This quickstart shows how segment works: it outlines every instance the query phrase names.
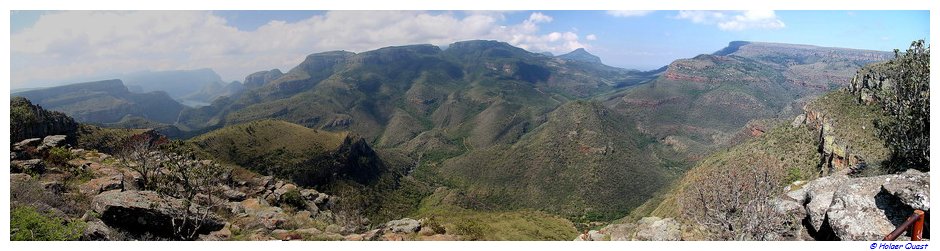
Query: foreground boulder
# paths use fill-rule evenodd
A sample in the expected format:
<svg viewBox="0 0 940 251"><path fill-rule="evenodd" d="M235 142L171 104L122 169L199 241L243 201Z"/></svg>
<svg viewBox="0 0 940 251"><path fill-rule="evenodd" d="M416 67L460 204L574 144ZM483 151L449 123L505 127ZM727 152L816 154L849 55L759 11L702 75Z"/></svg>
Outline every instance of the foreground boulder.
<svg viewBox="0 0 940 251"><path fill-rule="evenodd" d="M421 226L420 222L416 220L408 218L403 218L405 219L394 220L387 222L385 226L387 232L396 233L403 233L407 234L414 233L418 232L420 230Z"/></svg>
<svg viewBox="0 0 940 251"><path fill-rule="evenodd" d="M889 193L899 198L901 202L909 206L914 209L918 209L926 211L930 211L929 198L929 175L913 169L907 171L894 177L888 179L882 187Z"/></svg>
<svg viewBox="0 0 940 251"><path fill-rule="evenodd" d="M37 147L37 150L42 151L50 149L54 147L60 147L65 145L66 143L66 139L67 139L66 135L51 135L43 138L42 143L42 144Z"/></svg>
<svg viewBox="0 0 940 251"><path fill-rule="evenodd" d="M212 231L220 230L224 226L224 222L213 215L201 220L195 217L199 214L192 208L186 208L182 200L163 196L151 191L128 191L110 190L95 196L92 204L94 212L100 215L100 219L110 227L119 228L132 233L148 233L165 238L178 239L186 239L185 235L181 236L174 230L174 226L179 227L185 233L194 231L200 234L206 234Z"/></svg>
<svg viewBox="0 0 940 251"><path fill-rule="evenodd" d="M811 226L813 231L821 231L828 209L832 203L833 195L835 192L846 180L846 176L829 176L820 178L805 185L805 206L807 217Z"/></svg>
<svg viewBox="0 0 940 251"><path fill-rule="evenodd" d="M47 170L46 169L45 165L42 160L38 159L31 159L29 160L17 160L11 161L11 172L16 173L41 174Z"/></svg>
<svg viewBox="0 0 940 251"><path fill-rule="evenodd" d="M102 192L112 190L120 189L124 189L124 183L122 175L112 175L114 176L109 176L92 179L86 182L79 186L79 190L82 194L91 195L96 195Z"/></svg>
<svg viewBox="0 0 940 251"><path fill-rule="evenodd" d="M886 178L880 176L864 178L853 179L847 184L839 188L833 196L832 203L827 212L828 222L834 233L842 240L860 241L865 240L879 240L896 228L891 219L900 216L902 222L906 216L899 211L906 211L910 214L909 210L902 210L898 204L892 203L883 195L879 195L881 186Z"/></svg>
<svg viewBox="0 0 940 251"><path fill-rule="evenodd" d="M647 241L677 241L681 239L681 235L680 226L678 222L671 218L664 219L657 217L646 217L637 222L637 231L634 240Z"/></svg>
<svg viewBox="0 0 940 251"><path fill-rule="evenodd" d="M806 232L812 239L825 240L878 241L902 224L917 208L929 212L929 173L924 173L914 170L909 170L903 173L859 178L852 178L842 175L829 176L808 182L798 193L789 193L775 203L775 210L785 215L797 217L801 215L795 208L791 200L799 201L800 196L805 198L802 203L805 210L805 218ZM927 230L924 237L930 237ZM906 238L902 236L899 240Z"/></svg>

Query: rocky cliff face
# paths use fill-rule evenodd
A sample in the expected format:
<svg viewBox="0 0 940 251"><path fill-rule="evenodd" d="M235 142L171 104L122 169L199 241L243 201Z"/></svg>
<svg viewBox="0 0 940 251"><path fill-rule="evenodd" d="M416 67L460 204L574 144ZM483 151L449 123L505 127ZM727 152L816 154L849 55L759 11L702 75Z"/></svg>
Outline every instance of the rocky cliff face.
<svg viewBox="0 0 940 251"><path fill-rule="evenodd" d="M18 142L30 138L41 138L50 135L69 135L68 139L73 144L79 124L63 113L43 109L41 106L32 104L28 99L21 97L13 97L11 100L11 142Z"/></svg>
<svg viewBox="0 0 940 251"><path fill-rule="evenodd" d="M791 122L791 126L798 128L808 128L815 131L818 136L819 167L823 174L840 173L845 174L859 172L870 167L877 167L888 158L889 152L878 135L875 123L885 118L877 107L858 103L855 95L845 90L839 90L823 96L803 106L803 114L799 115Z"/></svg>
<svg viewBox="0 0 940 251"><path fill-rule="evenodd" d="M260 87L267 83L272 81L284 75L279 69L273 69L268 71L261 71L253 73L249 75L245 78L244 85L246 89L251 89Z"/></svg>

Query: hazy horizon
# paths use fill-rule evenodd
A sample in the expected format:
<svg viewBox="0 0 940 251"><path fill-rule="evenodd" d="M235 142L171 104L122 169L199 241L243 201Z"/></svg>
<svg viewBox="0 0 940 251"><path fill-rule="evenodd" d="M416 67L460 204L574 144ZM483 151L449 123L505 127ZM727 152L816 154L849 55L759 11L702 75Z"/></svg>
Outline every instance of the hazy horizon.
<svg viewBox="0 0 940 251"><path fill-rule="evenodd" d="M667 65L674 60L717 51L732 41L772 42L887 51L906 48L913 39L929 39L928 11L510 11L226 11L140 11L118 12L74 11L12 11L11 16L11 89L41 88L71 83L105 79L145 71L212 69L226 81L242 81L249 73L276 68L286 72L312 53L335 50L362 52L388 46L418 44L445 46L457 41L481 39L503 41L532 52L549 52L557 56L581 47L600 57L605 64L628 69L651 70Z"/></svg>

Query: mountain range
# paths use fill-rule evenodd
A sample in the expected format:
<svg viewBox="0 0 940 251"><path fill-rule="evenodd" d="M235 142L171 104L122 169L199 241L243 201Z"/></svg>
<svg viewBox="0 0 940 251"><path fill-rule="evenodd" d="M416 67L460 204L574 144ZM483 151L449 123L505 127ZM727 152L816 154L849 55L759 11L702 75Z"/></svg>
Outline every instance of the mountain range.
<svg viewBox="0 0 940 251"><path fill-rule="evenodd" d="M332 51L312 54L286 74L276 69L250 74L242 84L225 84L208 77L214 85L175 92L132 93L118 80L87 83L16 93L46 108L63 112L82 122L118 125L157 125L172 136L189 139L214 158L269 175L274 175L336 194L360 189L372 204L370 216L387 219L428 211L422 200L438 194L438 187L450 188L452 205L473 212L515 212L519 210L536 210L563 216L585 228L595 221L609 221L624 216L656 196L706 156L752 137L752 121L795 116L810 98L846 85L860 66L892 57L888 52L757 42L734 42L714 53L678 60L657 71L637 71L608 66L582 48L560 56L529 52L500 41L456 41L444 49L431 45L393 46L365 52ZM172 98L182 95L206 100L215 95L208 105L188 108ZM151 81L126 81L146 91L161 90ZM322 161L340 156L353 157L348 164L333 166Z"/></svg>

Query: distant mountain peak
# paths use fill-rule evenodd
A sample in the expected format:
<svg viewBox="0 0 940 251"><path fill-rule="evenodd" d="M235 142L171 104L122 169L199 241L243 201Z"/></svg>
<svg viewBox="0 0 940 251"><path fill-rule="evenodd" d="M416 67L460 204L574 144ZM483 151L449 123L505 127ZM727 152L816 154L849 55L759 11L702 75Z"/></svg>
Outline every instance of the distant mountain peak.
<svg viewBox="0 0 940 251"><path fill-rule="evenodd" d="M713 55L722 56L726 56L731 54L737 51L741 47L752 43L753 42L743 41L733 41L729 42L728 46L720 50L713 53Z"/></svg>
<svg viewBox="0 0 940 251"><path fill-rule="evenodd" d="M569 60L579 61L592 63L596 63L603 64L599 57L588 52L583 48L579 48L569 53L558 56L558 58Z"/></svg>

